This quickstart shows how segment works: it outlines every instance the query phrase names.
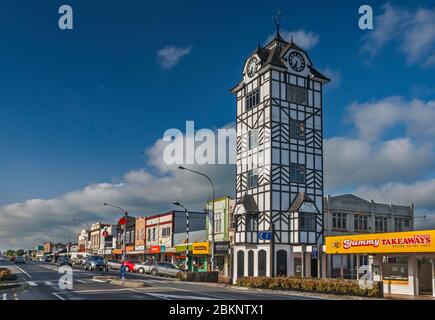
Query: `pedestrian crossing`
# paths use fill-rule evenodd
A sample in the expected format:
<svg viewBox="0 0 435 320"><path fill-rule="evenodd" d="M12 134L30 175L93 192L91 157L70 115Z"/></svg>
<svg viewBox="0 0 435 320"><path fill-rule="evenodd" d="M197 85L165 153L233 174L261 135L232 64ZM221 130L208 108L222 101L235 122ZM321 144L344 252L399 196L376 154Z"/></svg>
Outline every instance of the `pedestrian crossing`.
<svg viewBox="0 0 435 320"><path fill-rule="evenodd" d="M58 280L42 280L38 281L37 280L33 281L27 281L23 283L25 283L32 287L36 287L40 285L43 285L48 286L54 288L59 287ZM74 279L72 283L85 284L105 283L105 281L97 279ZM144 283L151 284L166 284L170 282L168 281L154 279L134 279L136 280Z"/></svg>

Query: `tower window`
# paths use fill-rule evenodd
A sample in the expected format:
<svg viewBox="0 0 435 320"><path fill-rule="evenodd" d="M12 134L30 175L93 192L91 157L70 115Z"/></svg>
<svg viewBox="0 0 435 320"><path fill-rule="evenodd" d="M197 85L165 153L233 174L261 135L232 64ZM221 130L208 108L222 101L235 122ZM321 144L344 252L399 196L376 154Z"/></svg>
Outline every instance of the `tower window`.
<svg viewBox="0 0 435 320"><path fill-rule="evenodd" d="M256 148L254 147L258 146L258 131L257 129L253 129L249 131L248 132L248 148L251 149Z"/></svg>
<svg viewBox="0 0 435 320"><path fill-rule="evenodd" d="M315 214L313 213L304 212L300 212L299 216L300 218L300 230L303 231L315 231Z"/></svg>
<svg viewBox="0 0 435 320"><path fill-rule="evenodd" d="M305 183L305 166L303 165L291 164L290 167L290 178L292 183Z"/></svg>
<svg viewBox="0 0 435 320"><path fill-rule="evenodd" d="M257 169L252 169L254 170L249 170L247 173L247 187L249 188L253 188L258 186L258 173Z"/></svg>
<svg viewBox="0 0 435 320"><path fill-rule="evenodd" d="M294 103L299 104L306 104L307 98L307 90L306 88L294 85L288 84L287 87L287 100Z"/></svg>
<svg viewBox="0 0 435 320"><path fill-rule="evenodd" d="M260 100L260 91L261 90L257 89L255 90L254 90L246 96L246 111L247 111L259 104Z"/></svg>
<svg viewBox="0 0 435 320"><path fill-rule="evenodd" d="M250 232L251 231L257 231L258 227L257 222L257 216L255 215L249 215L247 216L246 227L246 231Z"/></svg>
<svg viewBox="0 0 435 320"><path fill-rule="evenodd" d="M304 140L305 138L305 126L304 122L291 119L290 122L290 138Z"/></svg>

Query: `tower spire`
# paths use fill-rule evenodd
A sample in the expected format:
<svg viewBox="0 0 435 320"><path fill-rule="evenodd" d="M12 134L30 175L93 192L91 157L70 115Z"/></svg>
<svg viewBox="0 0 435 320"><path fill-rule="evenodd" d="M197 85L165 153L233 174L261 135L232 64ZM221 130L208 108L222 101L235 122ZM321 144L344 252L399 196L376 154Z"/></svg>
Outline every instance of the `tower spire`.
<svg viewBox="0 0 435 320"><path fill-rule="evenodd" d="M278 9L277 8L277 12L276 14L273 18L273 19L275 26L277 34L278 35L279 35L280 29L281 20L282 14L280 10Z"/></svg>

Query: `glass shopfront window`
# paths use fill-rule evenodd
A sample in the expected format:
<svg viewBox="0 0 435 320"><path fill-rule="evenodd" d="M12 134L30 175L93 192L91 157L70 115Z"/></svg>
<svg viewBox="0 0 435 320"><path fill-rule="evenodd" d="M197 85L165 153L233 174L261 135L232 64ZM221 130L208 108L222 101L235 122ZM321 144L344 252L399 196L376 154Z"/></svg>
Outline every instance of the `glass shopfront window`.
<svg viewBox="0 0 435 320"><path fill-rule="evenodd" d="M395 257L385 256L382 259L382 274L384 280L408 280L408 256L399 257Z"/></svg>

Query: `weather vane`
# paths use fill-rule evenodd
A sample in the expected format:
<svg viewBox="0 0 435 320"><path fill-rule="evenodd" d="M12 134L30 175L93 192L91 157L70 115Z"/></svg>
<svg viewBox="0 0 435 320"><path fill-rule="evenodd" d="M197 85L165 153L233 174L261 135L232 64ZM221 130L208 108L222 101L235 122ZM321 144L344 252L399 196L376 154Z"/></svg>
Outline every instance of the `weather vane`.
<svg viewBox="0 0 435 320"><path fill-rule="evenodd" d="M279 34L280 28L280 26L282 14L280 10L278 9L277 8L277 12L276 14L273 18L274 24L275 22L276 30Z"/></svg>

